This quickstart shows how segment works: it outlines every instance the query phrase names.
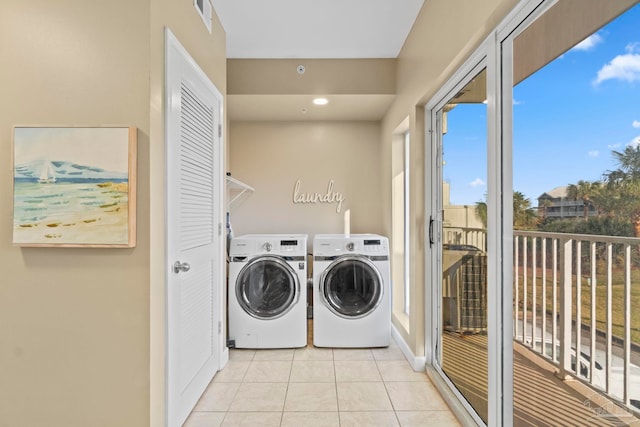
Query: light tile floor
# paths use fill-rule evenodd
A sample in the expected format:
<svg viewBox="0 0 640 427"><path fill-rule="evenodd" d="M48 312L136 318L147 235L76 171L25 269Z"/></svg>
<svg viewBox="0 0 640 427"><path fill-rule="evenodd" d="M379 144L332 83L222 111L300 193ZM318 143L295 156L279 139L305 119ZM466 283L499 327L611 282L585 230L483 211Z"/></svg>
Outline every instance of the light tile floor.
<svg viewBox="0 0 640 427"><path fill-rule="evenodd" d="M243 426L293 426L297 427L354 426L456 426L460 425L425 373L414 372L397 346L393 343L389 348L373 349L326 349L309 346L298 349L276 350L231 350L228 365L217 373L186 422L184 427Z"/></svg>

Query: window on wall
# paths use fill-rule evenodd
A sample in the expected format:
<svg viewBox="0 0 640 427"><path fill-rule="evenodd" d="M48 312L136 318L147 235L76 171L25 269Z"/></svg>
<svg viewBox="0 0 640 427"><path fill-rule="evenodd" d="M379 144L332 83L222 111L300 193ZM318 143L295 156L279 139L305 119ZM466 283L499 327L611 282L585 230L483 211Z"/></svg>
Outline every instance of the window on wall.
<svg viewBox="0 0 640 427"><path fill-rule="evenodd" d="M403 218L404 228L403 232L404 236L404 300L404 311L408 316L410 312L410 288L409 271L410 266L409 249L410 242L409 237L409 205L410 197L409 192L410 184L409 186L410 172L409 166L410 146L410 134L408 130L404 135L404 186L403 190L404 198L404 213Z"/></svg>
<svg viewBox="0 0 640 427"><path fill-rule="evenodd" d="M393 265L392 263L394 290L394 312L409 315L410 310L409 249L410 242L409 235L409 181L410 177L409 166L410 138L409 130L397 133L394 139L392 150L393 173L392 192L393 204L392 202Z"/></svg>

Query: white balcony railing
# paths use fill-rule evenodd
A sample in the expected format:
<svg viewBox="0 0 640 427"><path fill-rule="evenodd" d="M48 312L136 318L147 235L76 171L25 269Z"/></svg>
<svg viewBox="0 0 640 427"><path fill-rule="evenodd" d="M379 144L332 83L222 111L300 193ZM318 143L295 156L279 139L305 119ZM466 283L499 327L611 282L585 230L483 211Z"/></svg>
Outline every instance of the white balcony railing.
<svg viewBox="0 0 640 427"><path fill-rule="evenodd" d="M637 278L640 260L640 238L514 231L514 338L557 365L560 378L576 377L634 411L640 411L640 341L640 331L632 329L632 288L638 291L640 284L632 282L632 270Z"/></svg>
<svg viewBox="0 0 640 427"><path fill-rule="evenodd" d="M459 227L445 226L443 229L443 243L447 244L466 245L471 245L476 247L481 250L486 252L486 229L479 228Z"/></svg>
<svg viewBox="0 0 640 427"><path fill-rule="evenodd" d="M624 406L629 412L640 413L640 330L637 326L640 321L640 308L632 306L632 296L640 293L640 238L514 231L514 287L513 291L514 339L557 366L559 376L564 379L577 379L588 384L595 390ZM485 236L478 229L444 228L443 243L473 245L485 251Z"/></svg>

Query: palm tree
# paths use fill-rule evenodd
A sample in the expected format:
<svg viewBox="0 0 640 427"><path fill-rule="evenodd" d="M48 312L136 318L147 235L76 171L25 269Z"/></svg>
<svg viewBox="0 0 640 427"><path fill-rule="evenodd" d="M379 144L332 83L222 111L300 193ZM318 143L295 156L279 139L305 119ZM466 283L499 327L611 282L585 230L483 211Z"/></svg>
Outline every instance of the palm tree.
<svg viewBox="0 0 640 427"><path fill-rule="evenodd" d="M619 166L619 170L623 172L627 175L627 179L631 181L640 181L640 144L627 146L623 152L612 151L612 153Z"/></svg>
<svg viewBox="0 0 640 427"><path fill-rule="evenodd" d="M606 182L609 195L615 195L610 208L613 214L617 216L631 218L634 225L636 238L640 236L640 145L628 145L623 152L613 151L612 153L618 165L618 169L604 174L604 178Z"/></svg>
<svg viewBox="0 0 640 427"><path fill-rule="evenodd" d="M529 228L537 224L538 218L534 208L532 208L530 200L525 197L524 194L518 191L514 191L513 196L513 209L514 227L521 229L524 228ZM487 206L486 202L481 200L481 201L476 202L475 209L476 214L481 221L485 229L487 226Z"/></svg>
<svg viewBox="0 0 640 427"><path fill-rule="evenodd" d="M518 191L514 191L513 196L513 212L514 228L529 228L537 224L538 220L535 210L531 206L530 200L526 198L524 194Z"/></svg>
<svg viewBox="0 0 640 427"><path fill-rule="evenodd" d="M588 218L589 212L589 207L592 203L592 198L597 194L600 189L601 185L598 181L591 182L583 180L579 180L577 184L569 184L567 188L567 197L574 200L581 200L583 203L583 214L585 222Z"/></svg>
<svg viewBox="0 0 640 427"><path fill-rule="evenodd" d="M475 207L475 212L477 216L480 220L482 224L485 229L487 228L487 206L486 202L482 201L477 201Z"/></svg>

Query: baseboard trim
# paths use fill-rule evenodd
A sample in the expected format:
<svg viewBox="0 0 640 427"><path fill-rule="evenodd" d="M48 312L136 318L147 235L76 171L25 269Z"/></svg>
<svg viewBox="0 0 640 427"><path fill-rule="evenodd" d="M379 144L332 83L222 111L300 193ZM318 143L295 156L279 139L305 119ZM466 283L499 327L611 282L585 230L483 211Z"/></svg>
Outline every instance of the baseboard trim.
<svg viewBox="0 0 640 427"><path fill-rule="evenodd" d="M424 372L426 363L426 357L422 356L415 356L415 355L409 346L393 324L391 326L391 331L392 337L402 352L409 363L412 367L414 371L419 372Z"/></svg>
<svg viewBox="0 0 640 427"><path fill-rule="evenodd" d="M219 366L218 370L222 370L227 364L229 360L230 355L228 346L227 348L226 346L220 354Z"/></svg>

